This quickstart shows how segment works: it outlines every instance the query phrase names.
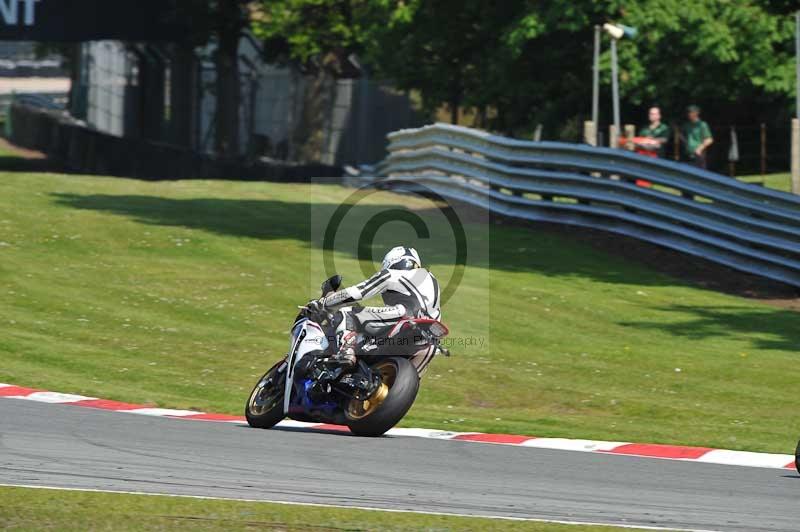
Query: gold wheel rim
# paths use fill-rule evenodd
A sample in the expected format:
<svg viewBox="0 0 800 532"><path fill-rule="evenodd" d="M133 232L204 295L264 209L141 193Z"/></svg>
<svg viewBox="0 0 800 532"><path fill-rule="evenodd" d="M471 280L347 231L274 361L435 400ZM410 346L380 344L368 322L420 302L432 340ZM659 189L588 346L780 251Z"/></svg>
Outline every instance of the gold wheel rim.
<svg viewBox="0 0 800 532"><path fill-rule="evenodd" d="M397 375L397 368L392 362L386 361L375 365L372 369L380 372L382 382L378 389L366 400L359 400L353 399L347 404L346 414L349 419L357 420L365 418L376 410L385 400L388 395L390 390L394 383Z"/></svg>
<svg viewBox="0 0 800 532"><path fill-rule="evenodd" d="M268 382L271 376L271 372L262 378L251 394L248 404L248 409L251 414L257 416L262 415L275 406L275 401L264 401L260 404L256 403L265 388L265 383Z"/></svg>

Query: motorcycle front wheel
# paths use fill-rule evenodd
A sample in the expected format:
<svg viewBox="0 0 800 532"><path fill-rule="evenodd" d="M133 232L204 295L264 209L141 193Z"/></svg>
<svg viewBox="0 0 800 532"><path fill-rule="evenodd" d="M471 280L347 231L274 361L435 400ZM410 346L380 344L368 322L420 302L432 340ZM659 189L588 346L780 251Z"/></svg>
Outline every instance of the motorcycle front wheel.
<svg viewBox="0 0 800 532"><path fill-rule="evenodd" d="M285 373L281 374L278 369L283 363L279 362L262 376L251 393L245 408L245 416L249 425L256 428L271 428L284 418L283 406Z"/></svg>
<svg viewBox="0 0 800 532"><path fill-rule="evenodd" d="M405 415L414 403L419 387L419 376L414 366L405 358L391 357L382 360L372 365L370 369L380 373L382 384L370 398L364 401L351 400L346 406L345 414L350 431L357 435L375 437L383 434L399 422Z"/></svg>
<svg viewBox="0 0 800 532"><path fill-rule="evenodd" d="M795 465L796 469L800 474L800 441L798 441L798 444L796 448L795 455Z"/></svg>

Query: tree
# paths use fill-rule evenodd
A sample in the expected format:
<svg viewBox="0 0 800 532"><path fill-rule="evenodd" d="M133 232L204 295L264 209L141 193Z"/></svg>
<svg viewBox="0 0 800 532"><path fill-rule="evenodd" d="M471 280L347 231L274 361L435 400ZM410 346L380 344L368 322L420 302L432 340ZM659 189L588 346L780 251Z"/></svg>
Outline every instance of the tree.
<svg viewBox="0 0 800 532"><path fill-rule="evenodd" d="M690 11L678 1L651 0L622 13L621 20L640 28L641 36L625 49L623 60L626 76L624 93L631 104L640 104L662 98L675 107L683 107L688 99L695 100L732 119L750 117L756 114L764 114L759 108L766 110L785 107L794 89L793 17L771 14L761 4L749 2L721 2L714 0L702 0L694 3Z"/></svg>
<svg viewBox="0 0 800 532"><path fill-rule="evenodd" d="M250 7L254 0L181 0L180 7L183 16L192 21L192 31L177 46L176 55L180 58L176 63L181 67L187 67L190 63L189 58L193 56L193 48L211 43L214 45L213 59L216 75L214 87L216 99L214 115L214 151L219 155L225 157L238 157L240 152L240 124L241 84L239 64L239 43L245 30L249 27L251 15ZM192 75L192 69L183 69L179 87L190 87L194 81L188 78ZM191 100L184 96L175 99L185 105ZM184 131L182 137L190 132Z"/></svg>
<svg viewBox="0 0 800 532"><path fill-rule="evenodd" d="M216 95L217 101L215 112L216 133L215 138L215 150L219 155L233 157L239 156L239 142L241 91L238 50L242 32L248 26L249 14L246 8L247 0L218 0L212 3L212 12L215 17L214 30L217 46L214 56L216 71Z"/></svg>
<svg viewBox="0 0 800 532"><path fill-rule="evenodd" d="M372 13L375 18L384 17L383 24L373 29L368 58L382 76L391 80L402 89L420 91L424 109L431 112L445 101L448 105L452 122L457 123L459 109L462 105L481 107L487 105L492 82L504 80L493 79L496 60L503 54L497 42L504 21L517 16L522 3L515 0L492 3L479 0L440 0L433 2L415 1L380 0L377 4L382 8L382 12Z"/></svg>
<svg viewBox="0 0 800 532"><path fill-rule="evenodd" d="M550 0L532 5L526 15L511 24L505 33L512 48L509 61L503 69L503 89L497 100L511 109L531 109L545 121L565 123L565 117L586 116L590 95L592 26L608 21L618 22L637 27L640 33L636 38L619 42L621 90L626 113L629 117L651 103L660 103L673 117L680 116L686 103L697 102L713 115L729 121L753 122L773 119L785 112L794 87L792 18L767 10L768 2L722 2L718 0L696 0L689 10L681 0L642 0L638 2L607 2ZM603 53L605 85L609 83L608 55Z"/></svg>
<svg viewBox="0 0 800 532"><path fill-rule="evenodd" d="M174 138L182 144L190 144L192 117L194 110L192 92L196 83L195 68L195 48L212 43L214 47L213 60L215 67L214 151L222 157L238 157L240 152L239 132L240 128L241 85L238 53L240 40L249 23L251 14L248 7L253 0L181 0L178 6L180 17L191 21L191 31L174 44L173 76Z"/></svg>
<svg viewBox="0 0 800 532"><path fill-rule="evenodd" d="M689 10L682 0L642 0L637 2L580 0L509 0L493 5L479 0L423 2L399 2L381 0L391 13L386 29L380 30L370 58L402 87L421 91L428 109L442 102L491 109L495 111L489 125L506 133L523 133L539 121L570 138L577 138L576 123L587 114L591 95L592 26L612 20L638 27L640 37L620 42L621 90L628 115L654 101L675 112L691 100L733 120L756 120L755 114L777 116L793 89L792 18L769 11L776 6L771 2L722 2L718 0L697 0ZM604 82L608 86L608 68L604 68ZM607 51L602 60L608 65Z"/></svg>
<svg viewBox="0 0 800 532"><path fill-rule="evenodd" d="M307 72L316 73L322 71L336 77L356 77L360 75L359 65L353 60L363 51L366 35L364 24L372 21L368 15L372 9L370 0L262 0L256 9L251 26L255 35L264 41L267 59L279 63L293 62Z"/></svg>
<svg viewBox="0 0 800 532"><path fill-rule="evenodd" d="M675 117L688 102L699 103L712 114L733 122L777 121L788 112L794 88L792 0L751 0L746 2L696 0L688 10L683 0L607 0L506 0L492 3L480 0L262 0L255 30L268 44L273 58L294 61L308 71L327 70L332 76L342 76L351 54L358 54L368 69L402 89L419 92L424 108L430 112L447 103L453 122L458 119L458 108L472 107L485 117L484 125L508 134L524 135L542 122L551 136L577 140L580 120L588 115L591 98L591 63L594 25L606 22L624 23L639 28L639 37L620 41L620 74L624 116L639 117L643 107L657 102ZM603 52L603 92L609 89L608 51ZM608 49L608 37L604 36L604 49Z"/></svg>
<svg viewBox="0 0 800 532"><path fill-rule="evenodd" d="M297 160L321 160L326 149L324 132L327 128L336 88L335 79L360 77L362 73L358 56L364 48L364 24L369 20L370 0L263 0L255 11L252 27L255 35L263 40L268 60L279 63L291 63L307 75L304 91L300 96L303 102L301 113L294 124L290 152L290 157Z"/></svg>

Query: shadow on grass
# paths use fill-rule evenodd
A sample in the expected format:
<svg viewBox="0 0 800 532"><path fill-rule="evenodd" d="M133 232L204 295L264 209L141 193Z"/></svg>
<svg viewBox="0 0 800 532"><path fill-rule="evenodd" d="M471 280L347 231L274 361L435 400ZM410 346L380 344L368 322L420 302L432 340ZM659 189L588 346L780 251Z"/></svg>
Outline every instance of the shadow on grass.
<svg viewBox="0 0 800 532"><path fill-rule="evenodd" d="M57 204L79 209L108 212L129 217L141 223L206 230L215 234L266 240L292 239L307 243L314 249L330 248L332 244L324 244L323 235L338 205L327 203L306 203L271 200L221 199L213 198L179 199L140 195L84 195L55 193ZM518 227L495 227L487 225L485 218L480 223L459 211L467 238L468 255L467 264L473 267L484 267L515 272L533 271L550 276L579 276L611 283L634 283L640 285L680 285L680 282L604 254L566 237ZM451 267L453 263L453 249L440 246L440 242L452 242L453 230L447 225L438 207L413 211L424 220L433 222L430 238L417 240L416 244L429 264ZM383 214L407 209L396 204L358 204L353 207L336 233L360 236L366 224L379 220ZM372 244L376 250L388 249L398 244L391 234L380 231ZM348 250L337 247L335 251L357 256L357 249ZM488 244L472 244L481 239L488 240Z"/></svg>
<svg viewBox="0 0 800 532"><path fill-rule="evenodd" d="M643 286L697 286L747 298L783 301L775 306L796 308L798 289L738 272L676 252L604 232L601 244L597 246L581 237L589 231L545 225L517 224L495 219L502 226L489 223L486 214L474 208L461 205L451 210L464 228L467 242L467 265L511 272L533 272L556 278L584 278L612 284L631 284ZM350 235L350 240L359 240L368 225L382 224L385 219L402 211L411 212L400 204L380 204L358 203L351 209L338 228L336 241L325 243L323 236L339 205L331 203L291 202L272 200L205 198L180 199L141 195L84 195L57 193L52 195L58 204L74 208L106 212L129 217L141 223L198 229L221 235L267 240L290 239L306 242L311 249L323 249L358 257L380 256L384 250L395 246L401 238L393 231L379 231L367 252L354 245L348 250L337 236L343 234ZM430 237L410 240L422 253L427 263L451 268L454 264L453 230L437 206L413 211L431 230ZM778 312L787 319L798 316L796 312ZM659 268L666 264L685 265L677 268ZM298 197L302 186L298 184Z"/></svg>
<svg viewBox="0 0 800 532"><path fill-rule="evenodd" d="M681 337L700 340L715 338L748 336L754 348L775 350L794 351L800 348L800 317L797 312L771 309L744 309L740 307L671 305L658 310L678 313L687 317L684 321L666 323L661 321L645 322L623 322L622 325L642 330L657 330Z"/></svg>
<svg viewBox="0 0 800 532"><path fill-rule="evenodd" d="M8 155L2 155L0 158L0 172L23 172L27 173L44 172L56 172L65 173L63 169L59 167L46 158L36 158Z"/></svg>
<svg viewBox="0 0 800 532"><path fill-rule="evenodd" d="M141 223L198 229L221 235L267 240L291 239L306 243L313 249L332 248L333 243L324 244L322 235L337 206L333 204L237 199L177 199L139 195L94 195L54 194L57 203L74 208L106 212L129 217ZM470 251L466 265L510 272L533 272L555 278L584 278L616 285L632 284L646 286L685 286L689 284L638 265L625 257L612 257L566 235L529 228L487 226L485 219L480 224L467 213L463 221ZM778 350L797 350L800 346L800 318L796 311L771 308L672 305L661 310L682 314L686 318L678 322L640 321L621 324L643 330L658 330L677 336L699 339L748 335L756 348ZM447 268L453 267L453 252L440 245L440 238L447 242L452 238L452 230L448 227L432 227L430 240L421 239L415 243L434 271L437 265ZM360 235L368 222L398 208L397 204L357 204L338 230L351 235ZM378 252L397 245L396 234L378 233L373 245ZM473 238L489 238L488 253L471 253ZM436 208L414 211L424 219L438 215L442 225L441 214ZM358 257L358 250L338 247L334 251Z"/></svg>

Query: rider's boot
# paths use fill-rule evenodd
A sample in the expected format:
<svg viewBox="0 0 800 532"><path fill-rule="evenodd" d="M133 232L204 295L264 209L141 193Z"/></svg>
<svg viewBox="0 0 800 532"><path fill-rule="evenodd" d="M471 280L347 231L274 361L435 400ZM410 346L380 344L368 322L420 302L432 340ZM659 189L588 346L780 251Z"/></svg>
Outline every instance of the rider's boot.
<svg viewBox="0 0 800 532"><path fill-rule="evenodd" d="M339 345L339 351L331 357L331 361L336 362L343 367L353 367L356 363L356 347L358 338L358 334L354 331L346 331L340 336Z"/></svg>
<svg viewBox="0 0 800 532"><path fill-rule="evenodd" d="M339 348L335 354L329 358L331 361L337 363L346 368L353 367L356 363L356 358L357 344L359 336L357 332L358 327L358 323L353 313L354 307L342 307L333 317L332 324L335 330L336 337Z"/></svg>

